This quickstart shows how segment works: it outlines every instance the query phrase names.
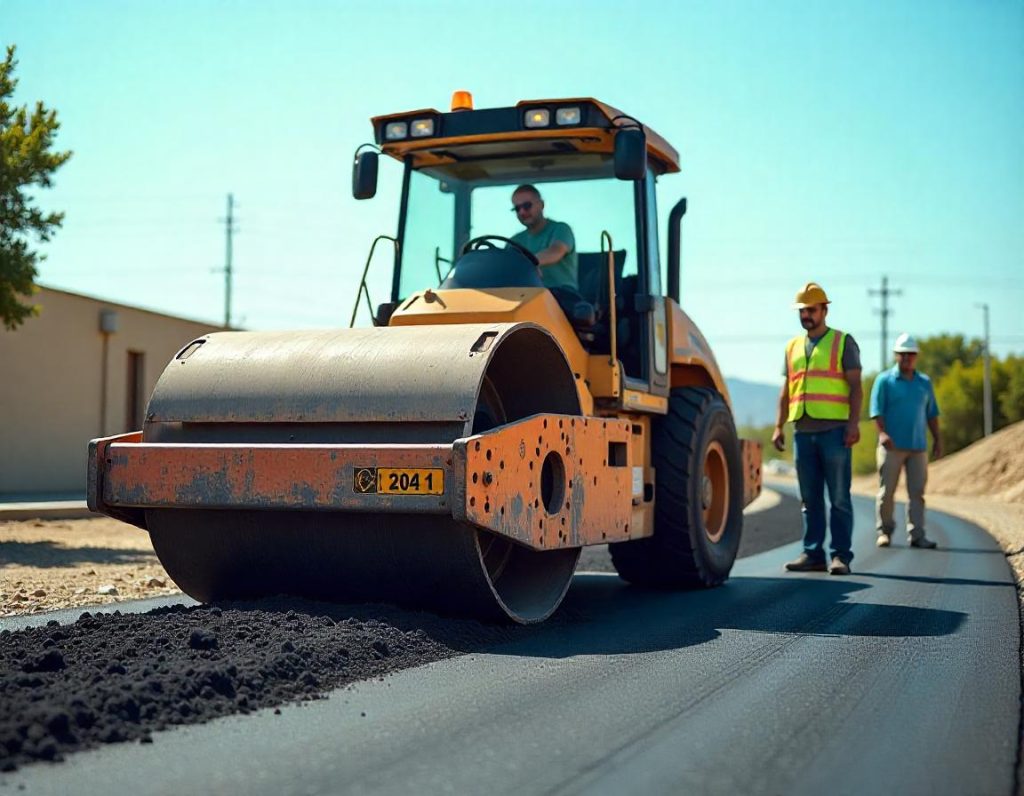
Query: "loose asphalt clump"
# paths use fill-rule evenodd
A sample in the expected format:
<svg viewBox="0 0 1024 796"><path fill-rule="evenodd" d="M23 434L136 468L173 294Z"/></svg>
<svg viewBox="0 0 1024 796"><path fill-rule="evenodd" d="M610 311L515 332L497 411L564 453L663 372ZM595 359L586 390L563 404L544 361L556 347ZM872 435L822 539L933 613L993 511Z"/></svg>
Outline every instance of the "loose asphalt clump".
<svg viewBox="0 0 1024 796"><path fill-rule="evenodd" d="M530 630L454 620L382 606L342 606L279 598L251 603L226 603L219 606L171 607L144 614L83 614L73 625L56 623L16 631L0 630L0 771L9 771L31 761L58 761L69 753L107 743L129 741L152 742L152 733L176 725L200 723L222 716L250 712L288 702L319 699L332 689L508 640Z"/></svg>

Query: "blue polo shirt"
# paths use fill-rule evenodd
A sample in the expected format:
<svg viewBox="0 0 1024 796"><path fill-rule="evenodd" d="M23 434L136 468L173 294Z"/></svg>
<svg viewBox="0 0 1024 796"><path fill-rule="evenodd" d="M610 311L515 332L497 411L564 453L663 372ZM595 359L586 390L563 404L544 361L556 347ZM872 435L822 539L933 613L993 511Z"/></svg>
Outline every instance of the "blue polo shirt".
<svg viewBox="0 0 1024 796"><path fill-rule="evenodd" d="M883 417L886 431L892 439L894 446L899 449L917 451L927 450L926 421L940 415L931 381L927 376L916 371L911 379L901 378L898 365L879 374L874 383L870 399L869 413L872 418Z"/></svg>

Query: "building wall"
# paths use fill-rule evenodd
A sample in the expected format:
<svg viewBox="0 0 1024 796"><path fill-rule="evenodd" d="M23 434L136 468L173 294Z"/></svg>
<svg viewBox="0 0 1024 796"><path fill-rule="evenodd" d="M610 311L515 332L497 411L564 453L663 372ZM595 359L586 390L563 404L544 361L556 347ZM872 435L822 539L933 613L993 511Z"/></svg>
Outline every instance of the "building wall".
<svg viewBox="0 0 1024 796"><path fill-rule="evenodd" d="M85 493L87 443L90 439L136 429L127 429L129 352L143 353L141 388L143 407L168 361L189 341L213 330L214 326L45 287L33 299L43 310L13 332L0 329L0 494L53 493ZM115 312L117 330L108 334L101 333L101 313Z"/></svg>

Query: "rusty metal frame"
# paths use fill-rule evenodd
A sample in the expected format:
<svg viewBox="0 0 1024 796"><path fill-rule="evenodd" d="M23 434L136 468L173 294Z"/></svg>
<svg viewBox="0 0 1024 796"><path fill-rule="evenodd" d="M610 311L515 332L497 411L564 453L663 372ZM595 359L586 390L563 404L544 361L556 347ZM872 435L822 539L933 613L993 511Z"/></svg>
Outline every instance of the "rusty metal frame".
<svg viewBox="0 0 1024 796"><path fill-rule="evenodd" d="M742 466L742 471L744 479L744 506L748 505L762 493L762 447L760 442L747 439L740 439Z"/></svg>
<svg viewBox="0 0 1024 796"><path fill-rule="evenodd" d="M539 415L454 443L455 460L460 468L454 481L463 492L455 496L453 516L537 549L554 549L629 540L632 509L631 427L629 421L556 415Z"/></svg>
<svg viewBox="0 0 1024 796"><path fill-rule="evenodd" d="M424 513L446 515L507 537L533 549L548 550L636 538L637 531L630 532L631 505L630 425L627 421L543 413L451 444L185 444L144 442L140 432L93 440L89 448L88 502L90 509L145 528L145 508L179 508ZM394 495L359 489L360 475L376 468L440 469L444 477L443 494Z"/></svg>
<svg viewBox="0 0 1024 796"><path fill-rule="evenodd" d="M375 488L359 491L356 485L362 473L380 468L439 469L448 474L451 470L451 445L196 444L114 442L103 447L103 461L96 466L103 474L98 492L98 505L138 508L232 508L373 511L401 511L407 513L448 513L448 495L393 495L378 493ZM446 477L446 492L451 481Z"/></svg>

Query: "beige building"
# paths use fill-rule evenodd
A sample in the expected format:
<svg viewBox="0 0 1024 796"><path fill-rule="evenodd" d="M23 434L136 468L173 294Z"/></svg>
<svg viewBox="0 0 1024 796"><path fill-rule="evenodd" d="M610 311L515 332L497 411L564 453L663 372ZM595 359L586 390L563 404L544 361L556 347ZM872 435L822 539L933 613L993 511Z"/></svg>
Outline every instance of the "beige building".
<svg viewBox="0 0 1024 796"><path fill-rule="evenodd" d="M217 328L212 324L188 320L51 288L42 288L32 301L43 309L15 331L0 330L0 500L5 496L85 495L87 442L93 438L141 428L146 402L166 364L191 340Z"/></svg>

